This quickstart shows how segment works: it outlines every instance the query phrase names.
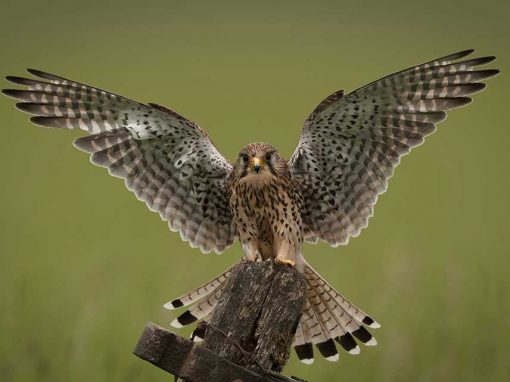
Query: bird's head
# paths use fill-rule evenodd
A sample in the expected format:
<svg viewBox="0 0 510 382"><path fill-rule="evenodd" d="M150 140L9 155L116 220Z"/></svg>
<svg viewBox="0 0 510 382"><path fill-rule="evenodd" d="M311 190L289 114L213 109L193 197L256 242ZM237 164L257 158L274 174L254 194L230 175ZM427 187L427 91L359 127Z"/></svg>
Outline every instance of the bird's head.
<svg viewBox="0 0 510 382"><path fill-rule="evenodd" d="M264 183L279 178L283 175L288 173L288 166L286 160L282 158L274 147L266 143L251 143L243 148L240 152L233 170L236 177L239 181L248 181L258 183Z"/></svg>

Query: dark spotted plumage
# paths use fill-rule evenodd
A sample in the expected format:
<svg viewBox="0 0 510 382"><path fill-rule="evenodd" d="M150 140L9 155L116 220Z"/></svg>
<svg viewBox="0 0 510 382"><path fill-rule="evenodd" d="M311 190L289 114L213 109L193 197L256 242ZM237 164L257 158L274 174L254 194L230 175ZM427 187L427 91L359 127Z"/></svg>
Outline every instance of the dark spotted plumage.
<svg viewBox="0 0 510 382"><path fill-rule="evenodd" d="M437 59L402 71L373 82L344 96L341 92L335 93L322 102L307 119L297 147L289 162L293 177L300 180L301 190L304 199L302 215L306 240L313 242L321 239L333 246L347 243L350 237L359 235L361 229L366 227L379 194L386 191L388 179L393 175L393 170L400 162L400 157L408 153L413 147L423 143L425 137L435 131L437 123L445 119L447 110L471 103L469 96L484 89L485 85L481 81L496 75L498 70L477 70L477 66L492 62L494 56L458 61L474 51L467 50Z"/></svg>
<svg viewBox="0 0 510 382"><path fill-rule="evenodd" d="M378 196L387 189L387 183L400 159L435 130L436 124L445 119L447 110L468 104L471 100L469 96L484 89L482 81L498 74L497 70L476 68L492 61L494 57L463 59L473 51L469 50L447 56L392 74L345 95L342 90L335 92L320 103L305 122L297 148L288 163L271 144L255 143L243 148L233 166L220 154L207 135L198 125L168 108L152 103L144 104L119 95L37 70L28 71L37 78L7 77L9 81L27 88L2 90L4 94L21 101L16 106L21 110L34 115L31 120L40 126L84 130L91 134L74 141L77 147L91 154L91 162L107 169L112 175L125 179L126 186L152 210L158 212L172 230L180 232L182 239L205 252L215 251L221 254L238 236L248 260L273 258L299 267L307 281L307 298L294 343L299 358L308 364L313 361L313 343L324 357L333 361L338 359L335 341L350 354L359 354L357 340L369 346L377 343L365 327L378 328L379 324L347 300L314 271L304 259L301 252L303 239L314 242L321 239L333 246L347 243L350 237L357 236L368 223ZM208 321L231 269L214 279L164 306L170 309L192 306L172 323L177 327L200 321L193 335L194 340L203 339Z"/></svg>
<svg viewBox="0 0 510 382"><path fill-rule="evenodd" d="M287 163L271 145L263 143L253 143L242 149L235 164L228 183L230 190L230 205L233 216L233 222L244 251L248 259L252 260L273 258L294 263L301 260L300 250L303 238L301 215L302 205L301 199L295 183L291 176ZM253 160L260 160L260 168L255 170Z"/></svg>

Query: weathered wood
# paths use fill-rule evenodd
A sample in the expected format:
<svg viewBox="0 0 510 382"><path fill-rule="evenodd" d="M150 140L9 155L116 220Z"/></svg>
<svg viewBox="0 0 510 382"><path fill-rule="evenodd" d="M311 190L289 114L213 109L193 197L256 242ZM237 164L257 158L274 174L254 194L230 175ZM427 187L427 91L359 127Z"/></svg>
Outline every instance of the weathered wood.
<svg viewBox="0 0 510 382"><path fill-rule="evenodd" d="M303 380L292 378L288 378L273 372L264 373L258 373L223 359L208 349L191 341L178 336L155 324L148 323L134 350L135 355L174 375L179 377L188 382L294 382Z"/></svg>
<svg viewBox="0 0 510 382"><path fill-rule="evenodd" d="M305 284L303 276L294 268L271 261L257 262L242 262L237 265L227 281L217 306L210 321L211 327L220 330L207 330L203 346L229 361L254 369L281 371L288 359L292 342L305 300ZM239 346L246 351L241 353Z"/></svg>
<svg viewBox="0 0 510 382"><path fill-rule="evenodd" d="M289 379L279 374L288 360L295 330L299 321L305 298L305 284L303 276L294 268L271 261L257 262L240 262L233 270L225 285L220 299L207 328L203 345L198 345L181 337L177 336L154 324L148 324L134 351L137 356L189 382L244 382L295 381L300 379Z"/></svg>

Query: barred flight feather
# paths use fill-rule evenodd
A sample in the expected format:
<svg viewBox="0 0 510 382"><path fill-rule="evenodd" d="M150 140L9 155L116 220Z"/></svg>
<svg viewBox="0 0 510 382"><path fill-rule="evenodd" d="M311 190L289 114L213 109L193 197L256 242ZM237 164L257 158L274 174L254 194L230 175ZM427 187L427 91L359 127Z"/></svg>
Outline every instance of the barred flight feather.
<svg viewBox="0 0 510 382"><path fill-rule="evenodd" d="M190 337L192 341L197 342L202 342L205 337L205 336L207 329L207 324L210 320L210 315L207 315L203 320L198 323L196 327L192 333Z"/></svg>
<svg viewBox="0 0 510 382"><path fill-rule="evenodd" d="M165 308L171 310L191 305L213 293L215 293L225 282L230 275L232 270L237 264L236 263L221 274L216 277L193 290L169 302L164 305Z"/></svg>
<svg viewBox="0 0 510 382"><path fill-rule="evenodd" d="M314 289L310 287L309 283L307 283L307 288L306 295L308 304L305 304L303 315L300 321L300 326L304 319L307 324L314 328L319 334L312 336L312 343L316 345L321 355L331 361L338 361L338 353L337 351L333 341L333 348L329 342L329 340L335 337L331 332L328 324L333 324L330 319L331 317L327 314L325 314L327 310L322 303L319 297L315 293Z"/></svg>
<svg viewBox="0 0 510 382"><path fill-rule="evenodd" d="M225 182L233 168L221 155L207 136L198 125L173 111L155 104L144 104L107 91L34 69L27 70L38 79L8 76L7 80L18 85L28 86L28 90L6 89L2 93L23 102L16 104L18 109L33 115L31 122L44 127L85 130L92 135L75 140L75 146L91 154L91 162L108 169L111 175L125 179L126 187L134 193L139 200L144 201L151 210L158 212L163 220L167 221L171 229L180 231L182 239L188 241L192 247L198 247L205 253L212 251L220 253L233 243L235 235L229 203L229 193Z"/></svg>
<svg viewBox="0 0 510 382"><path fill-rule="evenodd" d="M500 71L493 69L477 70L478 66L488 64L494 60L493 56L462 60L474 51L465 50L412 67L379 79L344 96L342 92L334 93L323 101L306 120L298 145L289 163L294 178L298 179L304 203L302 217L305 227L305 240L316 243L319 238L333 246L346 244L350 237L356 237L368 223L378 196L386 190L388 179L392 177L394 169L400 162L401 157L423 142L425 137L435 131L435 125L445 119L447 110L463 106L471 102L470 96L484 89L486 84L479 82L497 75Z"/></svg>
<svg viewBox="0 0 510 382"><path fill-rule="evenodd" d="M196 303L194 306L177 317L171 324L173 327L180 328L184 326L188 325L198 320L202 320L210 315L217 303L219 299L221 292L222 288L220 287L212 293Z"/></svg>
<svg viewBox="0 0 510 382"><path fill-rule="evenodd" d="M375 338L365 329L364 325L373 328L380 328L379 324L347 300L335 290L315 271L309 265L305 264L304 272L306 284L306 299L301 318L297 327L293 346L299 359L306 364L311 364L314 360L313 346L316 346L322 356L329 361L336 361L340 358L334 341L350 354L355 355L361 353L354 337L367 346L373 346L377 344ZM172 321L171 325L178 328L200 321L199 326L191 336L197 340L203 339L207 323L210 319L213 310L219 300L222 288L230 275L232 267L217 277L188 293L164 305L168 309L174 309L191 305L191 307Z"/></svg>

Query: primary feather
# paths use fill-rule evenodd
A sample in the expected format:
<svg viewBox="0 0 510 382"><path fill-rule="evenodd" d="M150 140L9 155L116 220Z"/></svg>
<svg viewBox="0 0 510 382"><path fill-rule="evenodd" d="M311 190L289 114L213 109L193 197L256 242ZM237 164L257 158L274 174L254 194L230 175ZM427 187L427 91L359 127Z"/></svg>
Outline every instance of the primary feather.
<svg viewBox="0 0 510 382"><path fill-rule="evenodd" d="M16 84L28 86L28 90L5 89L3 93L21 101L16 107L35 116L30 119L36 124L47 127L85 130L92 135L76 139L76 147L91 154L92 163L107 168L110 174L125 179L126 186L153 211L159 212L162 219L168 222L170 229L180 232L182 239L205 252L215 251L219 253L232 244L235 238L231 212L228 206L228 191L225 181L233 168L217 150L207 135L198 125L169 109L153 104L143 104L116 94L37 70L29 69L29 73L41 79L34 79L9 76L8 80Z"/></svg>
<svg viewBox="0 0 510 382"><path fill-rule="evenodd" d="M320 238L333 246L347 243L350 237L358 236L361 229L366 227L379 194L386 190L388 181L403 155L407 154L412 148L422 143L425 137L435 131L437 123L445 119L447 110L468 104L471 100L469 96L484 89L486 85L478 82L499 74L497 70L476 70L476 66L487 64L493 60L493 56L459 61L474 51L466 50L397 72L373 82L344 96L342 91L337 92L325 99L312 113L306 121L297 147L289 162L293 176L300 181L303 204L302 215L306 239L314 243Z"/></svg>

